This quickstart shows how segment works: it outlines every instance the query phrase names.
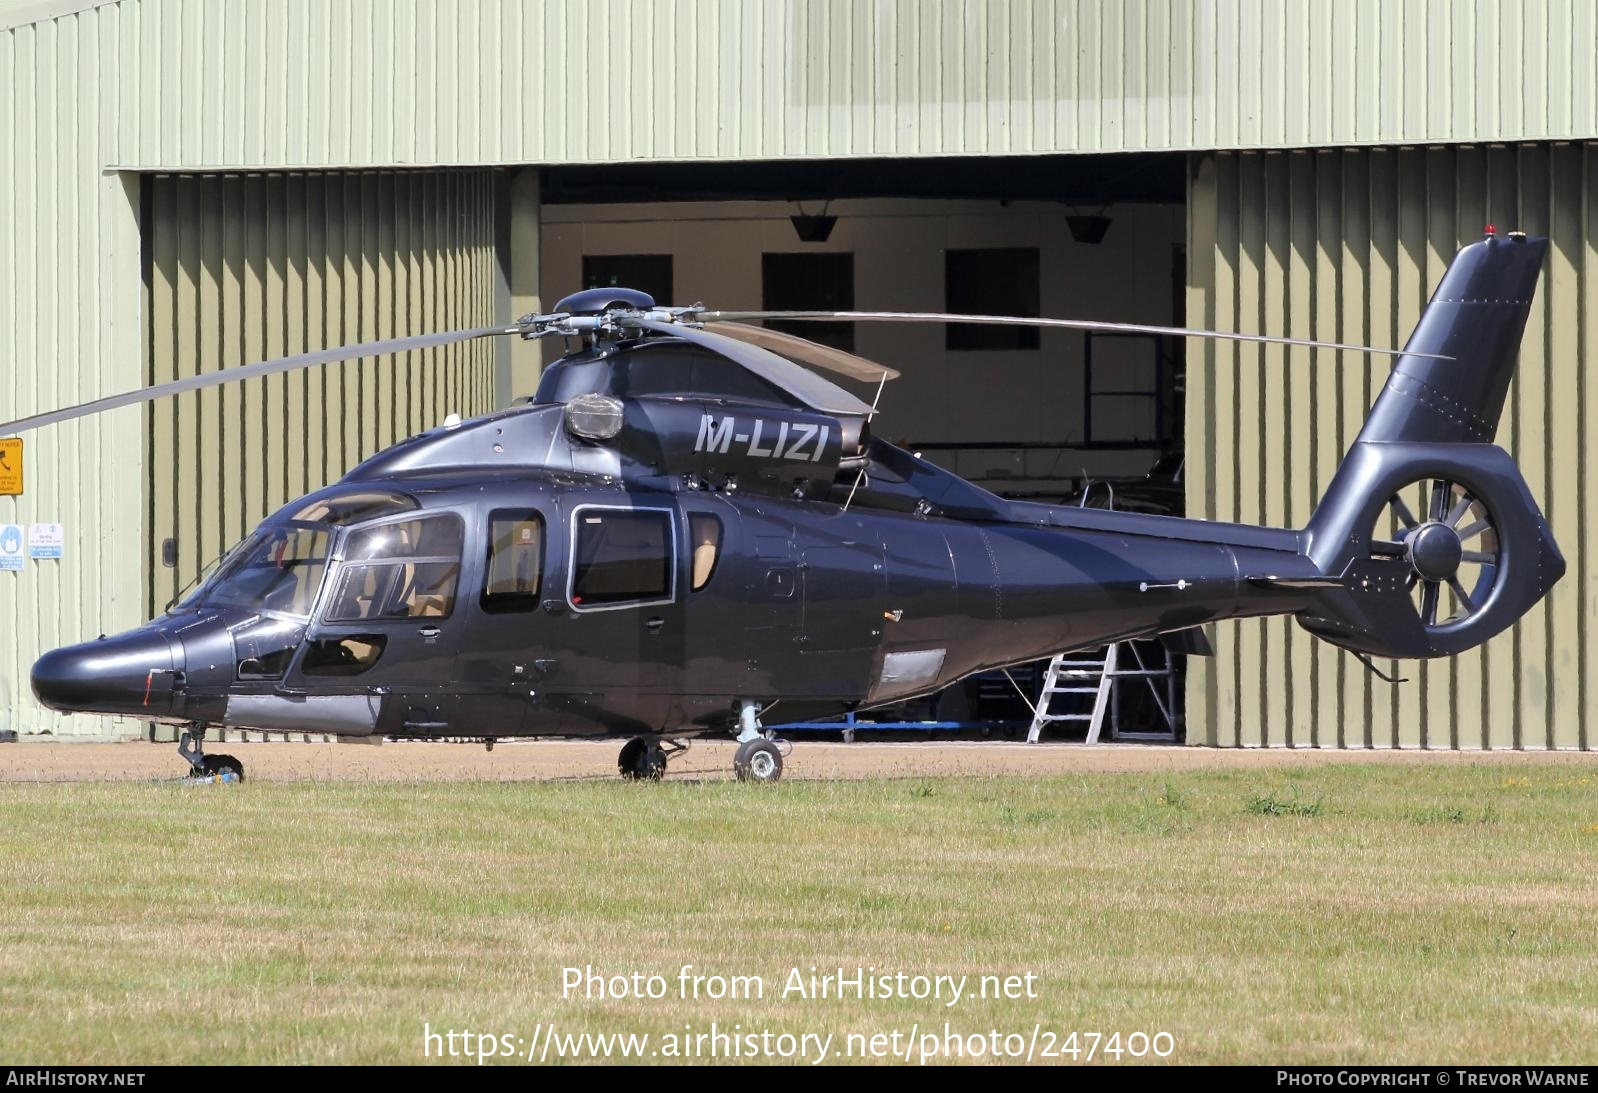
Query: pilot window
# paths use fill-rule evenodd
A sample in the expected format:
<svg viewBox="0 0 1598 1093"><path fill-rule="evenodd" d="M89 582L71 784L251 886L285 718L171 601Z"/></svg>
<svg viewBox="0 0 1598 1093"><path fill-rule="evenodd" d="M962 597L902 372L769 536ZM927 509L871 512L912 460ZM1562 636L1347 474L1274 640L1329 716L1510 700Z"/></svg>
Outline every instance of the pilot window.
<svg viewBox="0 0 1598 1093"><path fill-rule="evenodd" d="M381 525L353 532L345 542L343 570L326 614L328 622L443 617L452 614L460 568L463 526L455 516L437 516Z"/></svg>
<svg viewBox="0 0 1598 1093"><path fill-rule="evenodd" d="M537 512L497 511L491 514L486 575L480 602L484 612L495 613L528 611L538 607L543 561L544 526L542 518Z"/></svg>
<svg viewBox="0 0 1598 1093"><path fill-rule="evenodd" d="M578 509L570 599L573 606L584 607L630 603L656 602L671 599L672 534L670 513L656 510L626 510Z"/></svg>
<svg viewBox="0 0 1598 1093"><path fill-rule="evenodd" d="M715 515L706 513L689 514L689 535L692 564L691 589L697 591L705 587L714 573L719 556L722 533L721 521Z"/></svg>
<svg viewBox="0 0 1598 1093"><path fill-rule="evenodd" d="M366 491L319 499L296 512L293 520L338 525L342 526L418 508L417 502L406 496L388 491Z"/></svg>
<svg viewBox="0 0 1598 1093"><path fill-rule="evenodd" d="M308 617L325 574L330 538L327 530L290 526L264 527L233 551L197 590L182 601L182 607L240 607Z"/></svg>

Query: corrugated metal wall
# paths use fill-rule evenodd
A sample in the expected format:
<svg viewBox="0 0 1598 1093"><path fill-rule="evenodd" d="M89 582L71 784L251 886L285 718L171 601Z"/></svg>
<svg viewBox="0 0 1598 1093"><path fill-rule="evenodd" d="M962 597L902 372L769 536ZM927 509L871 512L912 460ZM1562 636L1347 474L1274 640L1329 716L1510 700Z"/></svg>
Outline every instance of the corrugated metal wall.
<svg viewBox="0 0 1598 1093"><path fill-rule="evenodd" d="M1598 442L1598 389L1583 378L1598 352L1598 144L1549 145L1208 155L1194 158L1190 182L1190 324L1383 346L1401 346L1453 254L1488 224L1551 236L1552 248L1497 441L1515 455L1571 566L1565 580L1512 631L1457 659L1401 665L1411 682L1397 687L1379 681L1349 655L1311 639L1286 618L1221 625L1215 660L1198 662L1190 683L1190 740L1225 745L1477 748L1590 747L1598 652L1588 610L1598 592ZM1386 376L1389 363L1355 354L1191 343L1188 369L1189 509L1198 516L1302 527Z"/></svg>
<svg viewBox="0 0 1598 1093"><path fill-rule="evenodd" d="M273 357L361 341L490 324L495 321L495 186L494 171L230 176L167 176L148 179L149 382L156 383ZM156 613L212 559L234 545L270 511L337 478L367 455L440 422L451 411L469 417L494 408L494 344L477 341L430 350L353 361L167 399L149 408L149 559L160 559L162 540L172 537L178 548L178 566L154 569L149 609Z"/></svg>
<svg viewBox="0 0 1598 1093"><path fill-rule="evenodd" d="M114 67L116 8L0 35L0 417L7 419L139 386L142 369L137 191L106 172L108 137L120 112ZM106 729L92 718L59 718L33 704L27 671L42 650L140 622L145 604L140 466L144 450L140 410L126 409L28 435L26 492L19 498L0 497L0 523L61 522L67 533L65 556L59 561L28 562L23 573L0 573L0 728L27 732Z"/></svg>
<svg viewBox="0 0 1598 1093"><path fill-rule="evenodd" d="M978 154L1370 144L1589 136L1598 131L1598 76L1591 61L1598 14L1587 0L859 0L126 0L18 32L15 49L52 58L67 24L92 23L104 76L119 88L108 161L124 167L181 168L588 162L659 158Z"/></svg>

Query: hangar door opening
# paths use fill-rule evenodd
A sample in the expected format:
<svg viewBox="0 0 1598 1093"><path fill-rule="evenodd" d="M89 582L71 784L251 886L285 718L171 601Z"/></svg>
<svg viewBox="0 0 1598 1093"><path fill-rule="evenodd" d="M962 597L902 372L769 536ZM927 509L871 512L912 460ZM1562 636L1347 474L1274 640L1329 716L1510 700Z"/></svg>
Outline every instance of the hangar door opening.
<svg viewBox="0 0 1598 1093"><path fill-rule="evenodd" d="M663 303L728 309L909 311L1017 315L1182 326L1185 308L1187 219L1185 157L1133 154L918 160L838 160L727 164L647 164L543 169L540 281L546 302L582 288L622 285L647 291ZM889 365L903 374L884 389L873 431L1005 497L1178 513L1183 506L1184 343L1178 338L1025 327L780 321L770 325ZM901 711L906 721L1002 723L1020 734L1033 715L1007 678L994 673L947 692L928 708ZM1111 739L1117 714L1126 736L1170 724L1158 711L1179 704L1177 679L1150 684L1142 677L1119 685L1101 739ZM1050 723L1043 738L1084 738L1082 721ZM1018 675L1036 699L1044 677L1040 667ZM1167 663L1162 646L1138 650L1149 665ZM878 395L870 386L856 386L867 403ZM1062 693L1058 708L1078 701Z"/></svg>
<svg viewBox="0 0 1598 1093"><path fill-rule="evenodd" d="M489 324L496 320L495 173L486 171L154 176L144 179L143 244L147 324L147 381L158 383L274 357L356 342ZM157 613L268 513L336 479L376 450L441 422L450 412L468 416L494 409L495 345L480 341L308 369L161 400L147 409L149 612Z"/></svg>

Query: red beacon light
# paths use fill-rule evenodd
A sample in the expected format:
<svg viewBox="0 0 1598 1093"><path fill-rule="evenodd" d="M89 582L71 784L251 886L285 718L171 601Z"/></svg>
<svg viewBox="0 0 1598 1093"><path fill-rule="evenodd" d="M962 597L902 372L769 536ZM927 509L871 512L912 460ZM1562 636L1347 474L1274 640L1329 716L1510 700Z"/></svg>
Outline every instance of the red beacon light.
<svg viewBox="0 0 1598 1093"><path fill-rule="evenodd" d="M1490 237L1496 236L1496 229L1494 225L1489 223L1485 227L1484 232L1485 236Z"/></svg>

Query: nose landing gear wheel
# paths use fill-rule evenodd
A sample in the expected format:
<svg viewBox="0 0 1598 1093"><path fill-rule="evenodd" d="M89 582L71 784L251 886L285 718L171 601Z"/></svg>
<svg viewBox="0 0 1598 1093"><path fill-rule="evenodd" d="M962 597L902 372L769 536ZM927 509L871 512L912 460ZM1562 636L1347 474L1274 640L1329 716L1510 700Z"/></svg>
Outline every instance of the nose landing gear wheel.
<svg viewBox="0 0 1598 1093"><path fill-rule="evenodd" d="M618 759L618 770L622 777L629 780L659 781L664 774L667 764L666 752L659 743L639 737L631 739L622 747Z"/></svg>
<svg viewBox="0 0 1598 1093"><path fill-rule="evenodd" d="M782 752L774 741L758 739L742 743L735 754L734 769L739 781L775 782L780 779L783 767Z"/></svg>
<svg viewBox="0 0 1598 1093"><path fill-rule="evenodd" d="M243 763L231 755L206 755L203 751L203 741L206 734L206 725L196 722L180 735L177 752L190 766L188 777L198 782L225 783L241 783L244 779Z"/></svg>
<svg viewBox="0 0 1598 1093"><path fill-rule="evenodd" d="M242 762L230 755L220 754L218 755L207 755L202 758L200 768L192 770L192 776L198 779L222 783L240 783L244 781L244 770Z"/></svg>

